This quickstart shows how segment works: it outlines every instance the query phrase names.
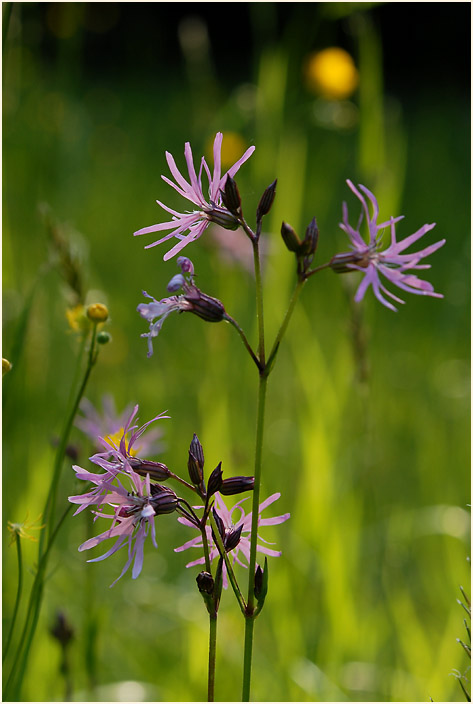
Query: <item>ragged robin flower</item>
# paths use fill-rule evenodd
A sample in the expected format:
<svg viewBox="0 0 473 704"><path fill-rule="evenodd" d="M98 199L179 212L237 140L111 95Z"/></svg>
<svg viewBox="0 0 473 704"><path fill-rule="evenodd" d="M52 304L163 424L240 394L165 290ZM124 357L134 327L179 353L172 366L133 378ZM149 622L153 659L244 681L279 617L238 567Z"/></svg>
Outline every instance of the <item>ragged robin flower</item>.
<svg viewBox="0 0 473 704"><path fill-rule="evenodd" d="M254 146L247 149L241 158L222 176L221 171L221 152L223 135L220 131L215 137L213 150L214 166L212 175L204 157L202 157L198 177L195 169L191 147L189 141L185 145L185 156L189 178L189 182L184 178L177 167L173 156L166 151L166 159L175 183L166 176L162 176L163 180L173 188L183 197L192 203L197 209L190 212L180 213L157 201L162 208L172 215L172 220L140 229L133 234L139 235L168 230L173 230L160 239L146 246L145 248L153 247L174 237L180 241L163 256L166 261L181 251L186 245L200 237L211 222L215 222L228 229L233 230L238 227L238 222L227 209L223 207L221 191L224 187L227 176L233 177L245 161L250 157L254 150ZM204 196L202 181L203 170L208 178L208 196Z"/></svg>
<svg viewBox="0 0 473 704"><path fill-rule="evenodd" d="M388 290L381 281L380 274L400 289L414 294L442 298L442 294L436 293L430 283L417 277L413 271L430 268L430 264L420 264L421 260L433 253L445 244L445 238L417 252L405 253L405 250L435 227L435 223L424 225L413 234L397 242L396 225L404 216L399 216L378 224L379 207L375 197L365 186L359 185L359 191L351 181L347 180L348 186L360 201L362 205L361 215L356 229L351 226L348 220L348 209L346 203L343 204L343 221L339 226L350 237L352 249L350 252L335 255L330 262L331 267L337 274L355 270L362 272L364 276L355 295L355 301L360 302L371 285L376 297L384 306L394 311L398 310L385 298L384 294L399 303L405 302ZM389 228L391 239L390 245L382 251L382 230ZM364 218L368 229L369 241L365 241L359 232ZM372 206L372 215L370 212L367 199Z"/></svg>
<svg viewBox="0 0 473 704"><path fill-rule="evenodd" d="M164 298L159 301L143 290L143 295L152 301L148 303L142 303L137 306L137 312L150 323L149 332L140 336L148 338L148 358L153 355L153 338L157 337L166 318L173 312L190 312L209 322L219 322L225 319L226 315L223 304L217 299L207 295L195 286L193 278L194 269L191 261L184 257L178 257L177 261L182 273L174 276L168 284L167 288L170 293L182 289L183 294Z"/></svg>
<svg viewBox="0 0 473 704"><path fill-rule="evenodd" d="M117 412L113 397L108 393L102 397L102 410L97 410L90 401L84 398L80 404L81 415L76 418L75 424L91 441L97 451L103 451L103 443L99 438L109 438L114 441L115 445L119 443L125 427L133 410L133 405L129 404L121 413ZM162 447L158 440L163 434L161 428L154 428L147 431L145 435L141 435L138 443L132 448L131 454L148 457L154 455L161 451Z"/></svg>
<svg viewBox="0 0 473 704"><path fill-rule="evenodd" d="M96 547L106 540L113 538L117 539L111 548L101 556L87 560L94 563L103 560L115 553L123 547L127 546L128 558L119 576L110 586L114 585L125 573L133 563L132 578L136 579L142 571L145 538L150 534L154 547L157 548L156 533L154 520L155 516L175 511L178 503L177 497L171 489L150 484L149 473L144 480L128 467L127 477L131 486L131 491L127 491L121 484L113 486L103 501L101 506L106 506L112 509L111 513L100 510L94 511L96 518L103 518L111 521L110 527L102 533L89 539L79 546L79 552Z"/></svg>
<svg viewBox="0 0 473 704"><path fill-rule="evenodd" d="M162 413L158 415L140 427L132 424L137 415L139 408L136 404L126 421L122 430L114 436L98 437L104 449L92 456L89 460L105 471L99 474L93 473L77 465L73 466L77 479L90 482L95 486L84 494L69 496L69 502L80 505L74 515L93 505L99 506L106 500L108 493L112 488L113 481L123 474L136 473L143 476L149 474L152 480L165 480L170 474L168 468L161 463L137 457L135 453L135 445L151 423L159 419L165 419L170 417Z"/></svg>
<svg viewBox="0 0 473 704"><path fill-rule="evenodd" d="M241 527L241 537L234 549L228 551L231 560L247 568L250 560L251 525L252 521L252 512L246 514L241 504L248 499L243 499L236 503L232 508L228 509L220 493L215 493L215 506L218 516L223 524L224 532L235 534ZM258 516L258 527L277 525L284 522L290 518L290 514L288 513L270 518L261 518L261 512L281 497L279 493L275 493L259 505ZM180 547L175 548L175 552L181 552L189 548L203 548L202 537L200 536L188 541ZM211 527L207 525L206 531L210 549L210 559L212 560L220 555L213 540ZM279 557L282 553L257 543L257 551L265 555ZM205 557L200 557L186 564L187 568L197 565L205 565ZM179 517L178 522L196 528L196 526L184 517ZM228 583L226 568L224 563L223 568L223 585L226 589ZM258 541L267 542L258 534ZM239 558L240 552L247 564Z"/></svg>

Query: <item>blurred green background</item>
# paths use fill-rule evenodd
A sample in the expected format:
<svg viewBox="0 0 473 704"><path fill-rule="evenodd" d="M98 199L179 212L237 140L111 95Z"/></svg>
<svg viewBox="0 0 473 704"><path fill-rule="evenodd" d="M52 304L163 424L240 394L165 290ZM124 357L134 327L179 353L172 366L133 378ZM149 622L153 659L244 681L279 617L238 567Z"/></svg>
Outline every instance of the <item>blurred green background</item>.
<svg viewBox="0 0 473 704"><path fill-rule="evenodd" d="M403 213L398 233L405 237L428 221L438 225L425 244L447 237L426 275L444 300L412 296L397 314L385 309L369 294L360 307L351 302L359 276L335 276L330 270L312 278L305 288L270 378L264 452L263 496L282 491L270 515L291 511L291 521L263 533L284 552L270 563L270 594L256 627L252 698L265 701L460 701L463 697L451 670L466 671L468 660L455 638L465 638L459 586L469 587L469 246L470 198L469 3L116 3L4 3L3 92L3 353L15 366L4 380L3 518L5 522L36 518L43 508L54 457L53 439L60 434L78 353L78 339L68 326L65 312L71 301L39 205L47 203L80 264L88 300L109 305L113 342L103 349L85 395L98 406L104 393L112 393L120 410L130 402L139 403L142 423L167 408L173 420L163 422L165 449L160 458L183 475L193 432L201 438L209 470L221 460L227 476L252 472L257 374L231 326L210 325L193 316L170 316L150 358L146 359L145 323L135 312L143 289L161 299L167 282L177 271L175 261L162 262L167 245L144 251L153 236L133 238L132 231L165 219L156 198L182 211L183 201L162 180L167 149L182 167L184 142L190 140L197 160L220 129L244 149L253 143L257 150L236 177L249 222L264 187L278 177L277 201L264 224L266 329L269 343L277 330L295 281L294 263L278 234L282 218L302 234L314 214L320 227L319 265L348 245L338 225L344 198L355 222L359 211L344 179L363 183L379 197L382 218ZM158 520L158 552L147 544L143 572L136 582L128 574L109 590L124 563L124 554L93 565L76 548L91 532L84 515L68 519L50 562L44 602L23 693L24 700L48 701L64 699L59 646L49 633L57 611L63 611L76 633L69 651L75 700L196 701L206 699L207 615L194 583L198 568L183 569L191 555L172 552L193 535L168 516ZM243 263L252 249L242 232L224 242L211 229L184 253L194 261L200 287L220 299L256 344L253 277ZM238 701L241 689L243 624L232 593L225 593L220 610L216 694L219 700ZM359 86L341 98L319 93L307 81L307 57L334 45L352 55L359 77ZM4 627L8 625L16 593L16 554L3 531ZM59 509L77 489L68 461L61 480ZM27 595L36 558L36 545L23 541ZM92 448L76 428L72 438L85 468ZM226 251L234 240L238 257Z"/></svg>

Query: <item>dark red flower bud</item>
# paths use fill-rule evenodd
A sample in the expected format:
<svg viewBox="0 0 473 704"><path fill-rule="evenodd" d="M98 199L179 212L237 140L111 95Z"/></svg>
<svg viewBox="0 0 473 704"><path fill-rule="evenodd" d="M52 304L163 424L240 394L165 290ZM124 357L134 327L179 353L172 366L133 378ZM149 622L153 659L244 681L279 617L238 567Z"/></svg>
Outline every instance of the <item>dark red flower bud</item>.
<svg viewBox="0 0 473 704"><path fill-rule="evenodd" d="M220 489L220 493L227 496L238 494L246 491L250 491L254 489L254 477L244 476L235 476L223 480L222 485Z"/></svg>
<svg viewBox="0 0 473 704"><path fill-rule="evenodd" d="M277 179L266 188L261 198L257 208L257 212L256 217L257 221L261 221L262 217L269 213L273 203L275 196L276 191Z"/></svg>
<svg viewBox="0 0 473 704"><path fill-rule="evenodd" d="M212 496L215 492L219 491L222 485L222 478L223 472L221 468L221 461L216 468L212 472L208 480L207 488L207 492L208 496Z"/></svg>
<svg viewBox="0 0 473 704"><path fill-rule="evenodd" d="M204 455L202 446L196 434L194 434L190 445L188 459L188 470L191 481L194 485L198 486L202 483L203 479Z"/></svg>
<svg viewBox="0 0 473 704"><path fill-rule="evenodd" d="M281 226L281 234L284 242L288 250L298 254L302 243L294 229L287 223L283 222Z"/></svg>
<svg viewBox="0 0 473 704"><path fill-rule="evenodd" d="M224 189L220 191L223 203L230 212L237 216L241 215L241 200L238 188L236 182L232 177L228 176L225 183Z"/></svg>
<svg viewBox="0 0 473 704"><path fill-rule="evenodd" d="M239 544L243 527L243 523L242 525L228 532L225 537L224 541L224 545L226 552L229 552L235 548Z"/></svg>
<svg viewBox="0 0 473 704"><path fill-rule="evenodd" d="M151 480L165 480L172 474L165 464L148 460L142 460L136 457L129 457L128 461L133 470L139 475L144 477L149 474Z"/></svg>

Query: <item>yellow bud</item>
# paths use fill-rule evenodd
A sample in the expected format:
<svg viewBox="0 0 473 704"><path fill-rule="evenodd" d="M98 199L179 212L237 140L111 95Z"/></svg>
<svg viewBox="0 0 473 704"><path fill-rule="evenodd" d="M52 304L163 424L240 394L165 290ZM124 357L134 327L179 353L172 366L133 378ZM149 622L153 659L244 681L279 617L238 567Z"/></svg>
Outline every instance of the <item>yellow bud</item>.
<svg viewBox="0 0 473 704"><path fill-rule="evenodd" d="M104 322L109 318L109 313L107 307L103 304L95 303L88 306L87 311L87 315L89 319L96 323Z"/></svg>
<svg viewBox="0 0 473 704"><path fill-rule="evenodd" d="M348 98L356 89L359 79L358 72L351 56L343 49L336 47L331 47L324 50L312 53L308 58L305 68L305 73L307 85L310 90L329 100L342 100Z"/></svg>
<svg viewBox="0 0 473 704"><path fill-rule="evenodd" d="M6 358L2 358L2 377L12 369L12 365Z"/></svg>

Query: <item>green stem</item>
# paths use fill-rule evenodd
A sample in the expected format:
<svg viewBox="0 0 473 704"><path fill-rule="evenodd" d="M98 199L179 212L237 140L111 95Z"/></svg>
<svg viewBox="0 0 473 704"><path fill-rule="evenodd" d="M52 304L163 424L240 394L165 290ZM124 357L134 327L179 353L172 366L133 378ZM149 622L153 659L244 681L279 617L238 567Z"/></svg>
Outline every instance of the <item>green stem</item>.
<svg viewBox="0 0 473 704"><path fill-rule="evenodd" d="M93 367L97 358L96 341L97 323L93 324L88 361L83 380L80 386L70 413L66 421L56 455L52 478L48 495L45 505L43 516L47 523L47 534L49 539L54 523L54 519L59 477L65 456L70 433L79 407L80 402L84 393ZM40 541L40 555L42 548L42 541Z"/></svg>
<svg viewBox="0 0 473 704"><path fill-rule="evenodd" d="M65 519L74 505L69 504L66 508L51 536L49 540L45 551L39 560L38 567L32 586L23 630L15 656L10 674L5 687L3 698L4 701L12 701L19 698L8 697L9 690L15 678L16 670L18 666L20 671L16 681L15 693L20 688L26 666L30 648L34 635L39 615L43 588L44 576L50 551L60 529ZM24 652L20 660L21 652L24 646Z"/></svg>
<svg viewBox="0 0 473 704"><path fill-rule="evenodd" d="M250 558L248 576L248 595L245 626L244 664L242 701L249 701L250 695L251 673L253 642L254 618L254 581L256 566L258 519L262 464L262 451L267 381L267 375L261 374L259 383L258 406L256 438L254 483L252 513Z"/></svg>
<svg viewBox="0 0 473 704"><path fill-rule="evenodd" d="M12 620L5 648L2 659L3 663L8 652L12 637L21 598L23 579L22 557L20 536L17 531L15 534L17 550L18 566L18 583L16 599L12 617Z"/></svg>
<svg viewBox="0 0 473 704"><path fill-rule="evenodd" d="M306 279L299 279L293 293L287 310L284 318L274 342L270 353L268 357L267 368L266 372L268 375L273 365L281 341L285 333L301 291Z"/></svg>
<svg viewBox="0 0 473 704"><path fill-rule="evenodd" d="M39 543L38 566L31 592L23 633L18 646L11 673L6 686L8 688L20 659L21 652L24 646L24 651L21 663L20 675L17 679L17 688L20 687L39 616L43 591L43 581L49 552L61 525L72 505L69 505L53 531L56 500L59 478L65 456L70 433L81 399L83 395L92 369L97 359L98 353L96 346L97 323L93 323L88 361L84 376L71 411L67 418L56 454L51 482L43 513L47 526L47 536L48 544L45 552L43 552L46 531L40 538Z"/></svg>
<svg viewBox="0 0 473 704"><path fill-rule="evenodd" d="M243 331L239 325L232 317L225 313L225 319L236 329L240 336L246 348L256 365L259 370L261 370L261 364L250 345Z"/></svg>
<svg viewBox="0 0 473 704"><path fill-rule="evenodd" d="M214 702L215 678L216 652L217 630L217 618L218 608L214 603L215 608L213 613L209 613L209 649L208 672L208 702ZM210 554L207 536L205 526L201 526L201 530L204 552L206 571L211 575L211 569Z"/></svg>
<svg viewBox="0 0 473 704"><path fill-rule="evenodd" d="M243 678L242 701L249 701L250 693L254 622L254 581L256 564L259 500L260 496L262 463L262 450L267 382L269 370L265 362L265 350L263 304L263 293L258 240L253 241L258 326L259 344L259 356L261 367L259 378L258 403L256 437L253 496L249 568L248 573L248 591L247 608L245 614L245 632Z"/></svg>
<svg viewBox="0 0 473 704"><path fill-rule="evenodd" d="M209 615L209 651L208 674L208 702L212 702L216 700L214 699L215 681L216 650L217 632L217 613Z"/></svg>
<svg viewBox="0 0 473 704"><path fill-rule="evenodd" d="M256 300L258 327L259 355L260 369L264 369L265 365L265 350L264 327L263 302L263 294L259 248L258 240L253 240L253 246L255 277Z"/></svg>
<svg viewBox="0 0 473 704"><path fill-rule="evenodd" d="M213 514L209 513L209 518L220 555L224 559L227 570L227 574L230 582L243 614L246 615L247 610L247 606L236 579L231 562L225 549L216 523Z"/></svg>

